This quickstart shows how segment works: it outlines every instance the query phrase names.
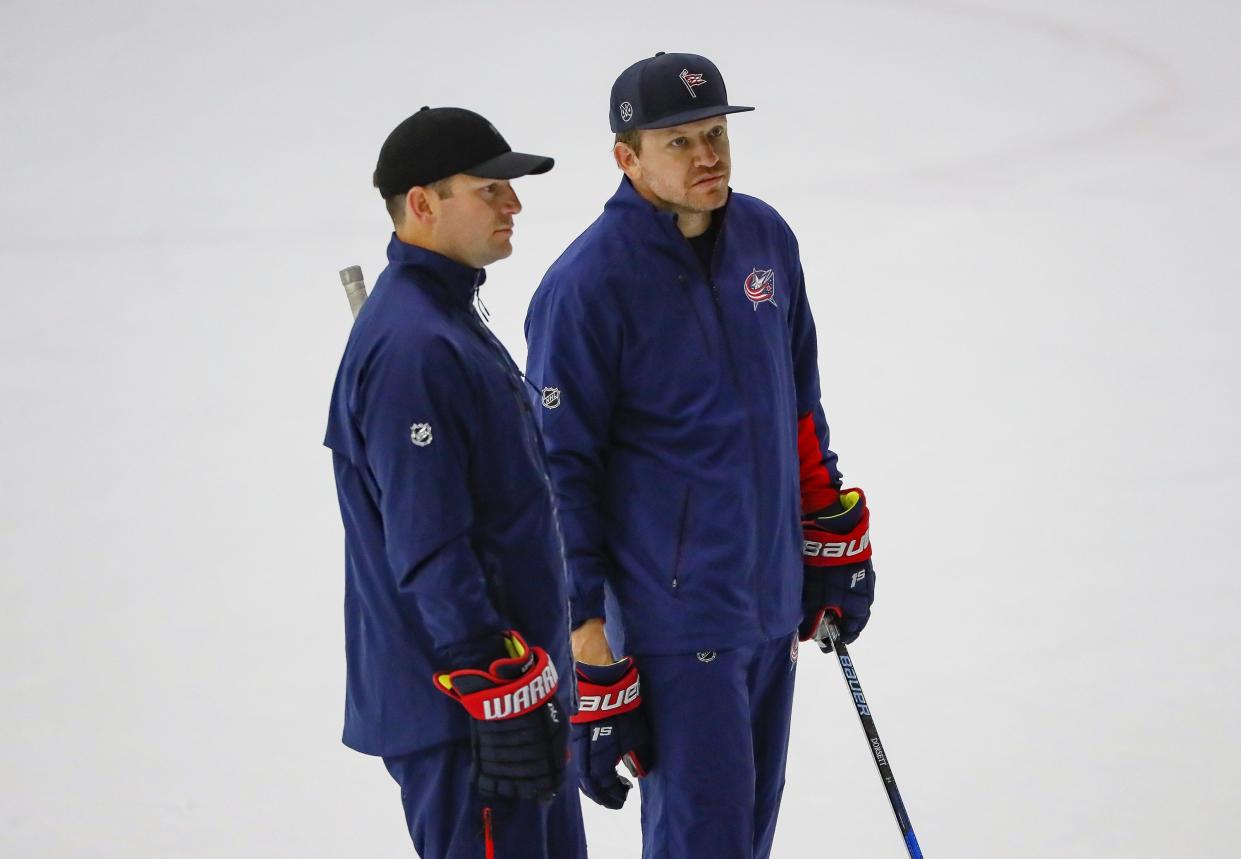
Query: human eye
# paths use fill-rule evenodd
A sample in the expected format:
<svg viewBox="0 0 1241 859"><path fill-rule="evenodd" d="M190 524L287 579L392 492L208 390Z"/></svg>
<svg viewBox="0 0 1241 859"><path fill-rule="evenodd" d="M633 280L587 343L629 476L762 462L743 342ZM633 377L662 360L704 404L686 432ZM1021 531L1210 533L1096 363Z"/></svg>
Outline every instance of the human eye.
<svg viewBox="0 0 1241 859"><path fill-rule="evenodd" d="M724 136L726 132L724 125L713 126L709 133L712 138L718 138Z"/></svg>
<svg viewBox="0 0 1241 859"><path fill-rule="evenodd" d="M673 148L683 148L688 142L685 137L681 136L682 137L677 137L670 140L668 145Z"/></svg>

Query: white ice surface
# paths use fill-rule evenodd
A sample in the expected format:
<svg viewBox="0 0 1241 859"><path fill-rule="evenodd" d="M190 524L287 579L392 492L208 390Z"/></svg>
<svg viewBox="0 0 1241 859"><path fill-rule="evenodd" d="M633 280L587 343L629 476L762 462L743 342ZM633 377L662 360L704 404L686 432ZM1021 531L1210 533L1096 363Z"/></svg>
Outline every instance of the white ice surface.
<svg viewBox="0 0 1241 859"><path fill-rule="evenodd" d="M338 744L343 696L341 531L327 451L320 447L328 394L350 319L336 270L360 262L371 280L381 268L389 225L369 177L380 141L397 121L423 104L471 106L491 118L517 148L556 155L555 171L517 183L524 202L512 258L493 267L485 294L499 335L521 360L523 310L543 270L598 210L617 182L605 116L608 87L620 68L659 49L704 52L721 64L734 100L760 108L732 119L735 187L774 203L798 232L819 329L826 404L845 472L873 501L879 592L874 619L854 654L914 822L928 857L1235 857L1240 833L1237 515L1241 298L1241 7L1234 0L759 3L500 3L48 2L0 1L0 487L0 855L8 857L389 857L410 855L395 788L379 764ZM791 758L775 856L902 857L904 853L833 660L803 650ZM637 802L618 815L586 805L592 857L637 856Z"/></svg>

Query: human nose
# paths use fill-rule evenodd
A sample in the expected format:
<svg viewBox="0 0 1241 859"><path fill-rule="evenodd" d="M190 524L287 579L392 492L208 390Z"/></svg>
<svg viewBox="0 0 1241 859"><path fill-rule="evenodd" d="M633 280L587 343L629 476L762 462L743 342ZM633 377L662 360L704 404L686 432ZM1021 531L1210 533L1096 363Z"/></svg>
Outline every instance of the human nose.
<svg viewBox="0 0 1241 859"><path fill-rule="evenodd" d="M522 210L522 205L514 189L509 185L506 190L507 193L503 196L501 206L502 211L506 214L514 215L518 213Z"/></svg>
<svg viewBox="0 0 1241 859"><path fill-rule="evenodd" d="M703 141L697 148L695 155L696 164L703 167L710 168L719 162L720 158L718 153L715 147L711 141Z"/></svg>

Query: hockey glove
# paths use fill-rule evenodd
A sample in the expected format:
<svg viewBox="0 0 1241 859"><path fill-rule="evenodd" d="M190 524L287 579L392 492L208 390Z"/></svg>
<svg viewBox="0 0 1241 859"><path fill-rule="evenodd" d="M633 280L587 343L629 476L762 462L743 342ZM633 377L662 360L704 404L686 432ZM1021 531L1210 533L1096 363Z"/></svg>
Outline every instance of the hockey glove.
<svg viewBox="0 0 1241 859"><path fill-rule="evenodd" d="M639 778L646 775L653 763L653 748L650 728L642 704L639 675L632 659L627 657L610 665L601 666L576 663L579 697L578 711L572 718L572 739L578 762L580 789L594 802L612 809L622 808L632 783L616 773L616 764L622 761L632 775Z"/></svg>
<svg viewBox="0 0 1241 859"><path fill-rule="evenodd" d="M872 565L869 532L869 512L861 489L847 489L842 491L838 502L831 507L809 515L803 520L804 550L803 622L799 628L801 641L811 640L826 612L833 613L843 641L848 645L857 638L867 623L874 597L875 575Z"/></svg>
<svg viewBox="0 0 1241 859"><path fill-rule="evenodd" d="M464 669L435 675L436 687L459 702L471 716L472 778L480 797L492 798L548 800L561 788L567 755L567 732L564 715L554 697L559 683L555 667L544 649L528 646L520 634L510 631L503 636L504 656L493 661L486 670Z"/></svg>

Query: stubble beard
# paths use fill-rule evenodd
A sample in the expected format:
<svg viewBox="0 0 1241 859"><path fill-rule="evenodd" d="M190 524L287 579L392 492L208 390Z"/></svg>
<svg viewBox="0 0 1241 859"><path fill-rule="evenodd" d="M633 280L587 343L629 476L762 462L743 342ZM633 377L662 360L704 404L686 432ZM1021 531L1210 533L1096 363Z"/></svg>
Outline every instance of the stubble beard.
<svg viewBox="0 0 1241 859"><path fill-rule="evenodd" d="M728 174L726 173L721 183L706 191L695 191L692 187L679 193L676 200L654 191L666 208L680 214L704 214L715 211L723 207L727 201L728 195Z"/></svg>

